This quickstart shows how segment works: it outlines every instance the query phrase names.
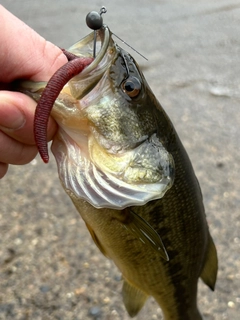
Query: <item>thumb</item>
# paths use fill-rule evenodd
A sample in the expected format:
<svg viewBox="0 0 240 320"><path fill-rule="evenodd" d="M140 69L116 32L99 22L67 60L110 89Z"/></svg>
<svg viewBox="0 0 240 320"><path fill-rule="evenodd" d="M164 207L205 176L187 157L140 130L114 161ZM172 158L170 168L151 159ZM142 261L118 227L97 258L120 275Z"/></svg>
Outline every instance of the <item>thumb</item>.
<svg viewBox="0 0 240 320"><path fill-rule="evenodd" d="M34 117L36 102L29 97L21 93L15 92L4 91L0 91L0 130L6 134L10 137L19 142L29 145L35 145L33 129ZM50 117L48 123L48 140L51 140L56 132L57 128L56 122Z"/></svg>

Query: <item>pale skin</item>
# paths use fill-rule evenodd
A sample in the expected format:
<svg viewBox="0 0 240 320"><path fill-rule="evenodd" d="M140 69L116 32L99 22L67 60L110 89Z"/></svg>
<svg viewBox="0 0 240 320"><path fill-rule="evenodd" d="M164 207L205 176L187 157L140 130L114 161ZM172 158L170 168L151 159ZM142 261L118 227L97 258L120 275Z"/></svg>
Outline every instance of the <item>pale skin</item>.
<svg viewBox="0 0 240 320"><path fill-rule="evenodd" d="M7 172L9 164L16 165L21 165L26 164L33 160L38 152L35 143L33 133L33 123L36 104L32 99L22 93L9 91L7 89L9 84L18 79L27 79L37 81L47 81L53 74L57 70L68 61L66 57L58 47L47 41L16 17L0 5L0 19L1 23L0 38L1 47L0 56L0 153L0 179L4 177ZM56 132L57 128L56 122L50 116L48 127L48 140L51 140Z"/></svg>

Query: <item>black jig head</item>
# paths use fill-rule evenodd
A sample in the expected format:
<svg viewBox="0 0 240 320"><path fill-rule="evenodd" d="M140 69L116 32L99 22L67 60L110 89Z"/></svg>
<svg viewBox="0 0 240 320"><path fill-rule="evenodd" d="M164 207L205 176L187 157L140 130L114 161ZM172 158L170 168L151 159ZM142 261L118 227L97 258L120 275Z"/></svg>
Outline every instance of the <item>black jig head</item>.
<svg viewBox="0 0 240 320"><path fill-rule="evenodd" d="M107 11L105 7L104 6L100 9L100 13L93 11L89 12L86 17L86 23L89 28L94 30L94 37L93 54L93 58L97 57L96 56L96 48L97 34L97 30L101 29L103 26L103 21L102 14L106 13Z"/></svg>

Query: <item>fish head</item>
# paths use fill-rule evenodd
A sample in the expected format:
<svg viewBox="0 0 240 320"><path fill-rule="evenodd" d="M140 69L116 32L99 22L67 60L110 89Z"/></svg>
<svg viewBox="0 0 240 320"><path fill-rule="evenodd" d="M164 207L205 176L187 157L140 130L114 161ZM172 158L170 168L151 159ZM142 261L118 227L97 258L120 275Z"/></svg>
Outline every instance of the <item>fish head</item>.
<svg viewBox="0 0 240 320"><path fill-rule="evenodd" d="M52 151L57 161L60 179L67 192L75 197L84 199L97 208L103 208L122 209L129 206L138 205L143 205L149 201L163 197L166 191L172 186L174 178L174 161L172 156L167 150L164 142L167 135L160 128L160 108L135 60L114 42L110 33L106 28L99 32L97 40L97 53L96 58L82 73L70 80L61 93L55 103L52 113L59 125L59 131L53 142ZM79 56L87 57L92 55L93 36L91 34L70 48L69 51Z"/></svg>

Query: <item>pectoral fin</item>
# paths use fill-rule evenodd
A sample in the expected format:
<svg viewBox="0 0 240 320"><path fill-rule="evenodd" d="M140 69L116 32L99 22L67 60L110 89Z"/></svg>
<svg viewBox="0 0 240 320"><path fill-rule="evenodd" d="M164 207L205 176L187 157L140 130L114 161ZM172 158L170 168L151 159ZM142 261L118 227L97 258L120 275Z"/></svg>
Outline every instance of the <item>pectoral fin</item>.
<svg viewBox="0 0 240 320"><path fill-rule="evenodd" d="M200 276L203 281L210 289L214 291L217 275L218 267L218 263L217 252L213 241L209 233L209 240L206 257L202 272Z"/></svg>
<svg viewBox="0 0 240 320"><path fill-rule="evenodd" d="M134 211L130 209L126 209L124 210L128 210L128 216L127 223L124 224L128 231L130 232L136 237L144 243L145 243L151 246L154 250L158 251L161 256L167 261L169 261L169 258L166 250L160 236L159 235L151 226L148 222L134 212Z"/></svg>
<svg viewBox="0 0 240 320"><path fill-rule="evenodd" d="M127 311L131 317L132 317L136 316L143 306L145 302L148 297L144 292L139 289L135 287L125 280L124 279L122 291L123 301Z"/></svg>

